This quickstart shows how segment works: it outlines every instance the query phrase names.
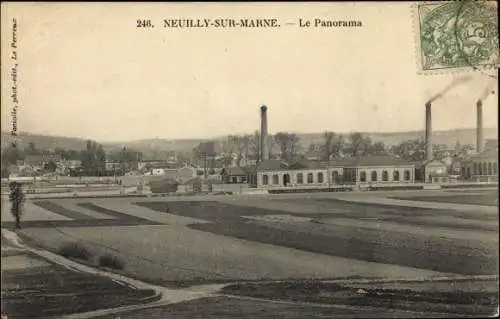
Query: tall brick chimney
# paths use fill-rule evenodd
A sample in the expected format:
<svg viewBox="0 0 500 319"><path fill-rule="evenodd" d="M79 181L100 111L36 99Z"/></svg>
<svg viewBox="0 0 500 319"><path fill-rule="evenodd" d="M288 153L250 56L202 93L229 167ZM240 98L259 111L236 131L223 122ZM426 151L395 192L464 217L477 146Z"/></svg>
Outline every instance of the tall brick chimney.
<svg viewBox="0 0 500 319"><path fill-rule="evenodd" d="M426 155L426 160L429 160L428 161L433 159L432 138L432 119L431 104L429 101L425 106L425 133Z"/></svg>
<svg viewBox="0 0 500 319"><path fill-rule="evenodd" d="M268 144L268 136L267 115L267 108L264 104L260 109L261 113L261 117L260 144L260 160L262 161L267 160L269 156L269 152L267 142Z"/></svg>
<svg viewBox="0 0 500 319"><path fill-rule="evenodd" d="M476 151L479 153L483 151L484 141L483 125L482 104L482 100L478 100L476 104L477 121L476 134Z"/></svg>

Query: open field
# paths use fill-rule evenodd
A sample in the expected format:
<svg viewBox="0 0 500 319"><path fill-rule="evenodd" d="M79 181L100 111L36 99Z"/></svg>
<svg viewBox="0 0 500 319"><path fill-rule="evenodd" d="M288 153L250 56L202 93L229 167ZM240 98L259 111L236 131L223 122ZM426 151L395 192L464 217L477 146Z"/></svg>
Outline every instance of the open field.
<svg viewBox="0 0 500 319"><path fill-rule="evenodd" d="M125 304L137 304L154 295L154 291L144 290L136 290L117 283L107 278L73 271L54 264L44 259L20 249L16 249L6 244L2 237L2 314L7 314L9 318L46 318L79 312L90 311L103 308L115 307Z"/></svg>
<svg viewBox="0 0 500 319"><path fill-rule="evenodd" d="M213 298L207 298L190 301L164 307L159 307L126 313L120 316L121 319L164 318L182 319L187 318L218 318L222 319L235 318L268 319L284 319L293 318L297 319L312 318L426 318L465 317L465 315L456 314L450 315L413 311L385 308L372 308L368 309L352 308L345 308L340 305L304 304L292 301L273 301L251 298L228 296ZM95 319L115 319L117 316L102 316Z"/></svg>
<svg viewBox="0 0 500 319"><path fill-rule="evenodd" d="M433 202L453 203L462 204L475 205L494 206L498 206L498 192L490 191L484 191L484 193L470 194L463 194L457 193L453 195L433 196L425 196L403 197L393 197L396 199L402 199L418 201Z"/></svg>
<svg viewBox="0 0 500 319"><path fill-rule="evenodd" d="M444 196L445 192L432 192L385 192L377 194L350 194L222 196L200 196L189 198L149 198L50 199L30 201L27 205L24 226L19 235L37 245L55 252L63 242L76 242L99 254L109 252L124 261L124 268L117 272L149 282L171 287L189 286L214 282L257 282L272 280L354 278L392 278L396 279L450 277L462 275L498 275L498 212L464 204L457 210L442 207L443 203L435 203L436 209L396 205L397 199L383 205L356 201L369 199L423 195L428 196ZM236 317L230 309L238 305L253 304L278 317L290 316L295 311L298 317L307 317L307 313L329 311L330 315L358 317L359 312L311 307L302 307L300 312L297 305L264 305L260 302L232 298L206 301L207 310L224 317ZM196 315L193 311L203 305L203 301L193 301L182 305L166 307L179 317ZM12 221L2 213L2 227L12 227ZM146 316L163 313L164 308L139 313ZM248 309L250 317L254 312Z"/></svg>

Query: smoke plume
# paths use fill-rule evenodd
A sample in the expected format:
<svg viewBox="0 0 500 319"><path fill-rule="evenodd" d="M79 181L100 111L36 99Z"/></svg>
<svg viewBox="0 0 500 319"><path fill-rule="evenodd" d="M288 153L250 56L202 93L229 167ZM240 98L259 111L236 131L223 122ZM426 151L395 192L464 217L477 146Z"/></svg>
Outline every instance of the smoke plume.
<svg viewBox="0 0 500 319"><path fill-rule="evenodd" d="M482 101L481 102L485 101L487 97L491 94L494 94L495 92L494 88L494 84L489 84L485 89L483 93L479 98L478 101Z"/></svg>
<svg viewBox="0 0 500 319"><path fill-rule="evenodd" d="M449 90L453 88L459 84L469 81L473 78L472 77L468 75L469 76L465 76L453 79L453 81L442 90L431 98L429 100L426 104L427 104L431 103L444 96Z"/></svg>

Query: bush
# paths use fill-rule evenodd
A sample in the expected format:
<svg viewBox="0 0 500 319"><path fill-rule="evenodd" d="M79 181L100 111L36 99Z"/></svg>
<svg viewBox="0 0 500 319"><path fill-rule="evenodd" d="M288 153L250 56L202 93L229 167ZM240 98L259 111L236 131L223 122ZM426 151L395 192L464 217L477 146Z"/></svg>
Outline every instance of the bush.
<svg viewBox="0 0 500 319"><path fill-rule="evenodd" d="M100 256L98 262L99 262L99 266L108 268L117 269L123 269L123 262L117 257L109 254L105 254Z"/></svg>
<svg viewBox="0 0 500 319"><path fill-rule="evenodd" d="M64 257L75 258L85 260L89 260L92 256L92 255L89 250L88 251L85 247L78 243L66 243L61 246L58 253Z"/></svg>

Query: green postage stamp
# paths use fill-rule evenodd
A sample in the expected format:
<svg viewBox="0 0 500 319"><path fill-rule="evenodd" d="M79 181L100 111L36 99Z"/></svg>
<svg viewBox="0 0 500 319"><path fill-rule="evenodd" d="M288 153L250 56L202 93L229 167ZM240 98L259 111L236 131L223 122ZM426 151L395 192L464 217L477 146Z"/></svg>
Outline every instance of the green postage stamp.
<svg viewBox="0 0 500 319"><path fill-rule="evenodd" d="M453 2L421 2L416 5L415 23L418 43L417 57L420 71L425 73L467 70L484 70L498 67L499 51L497 1L455 1Z"/></svg>

